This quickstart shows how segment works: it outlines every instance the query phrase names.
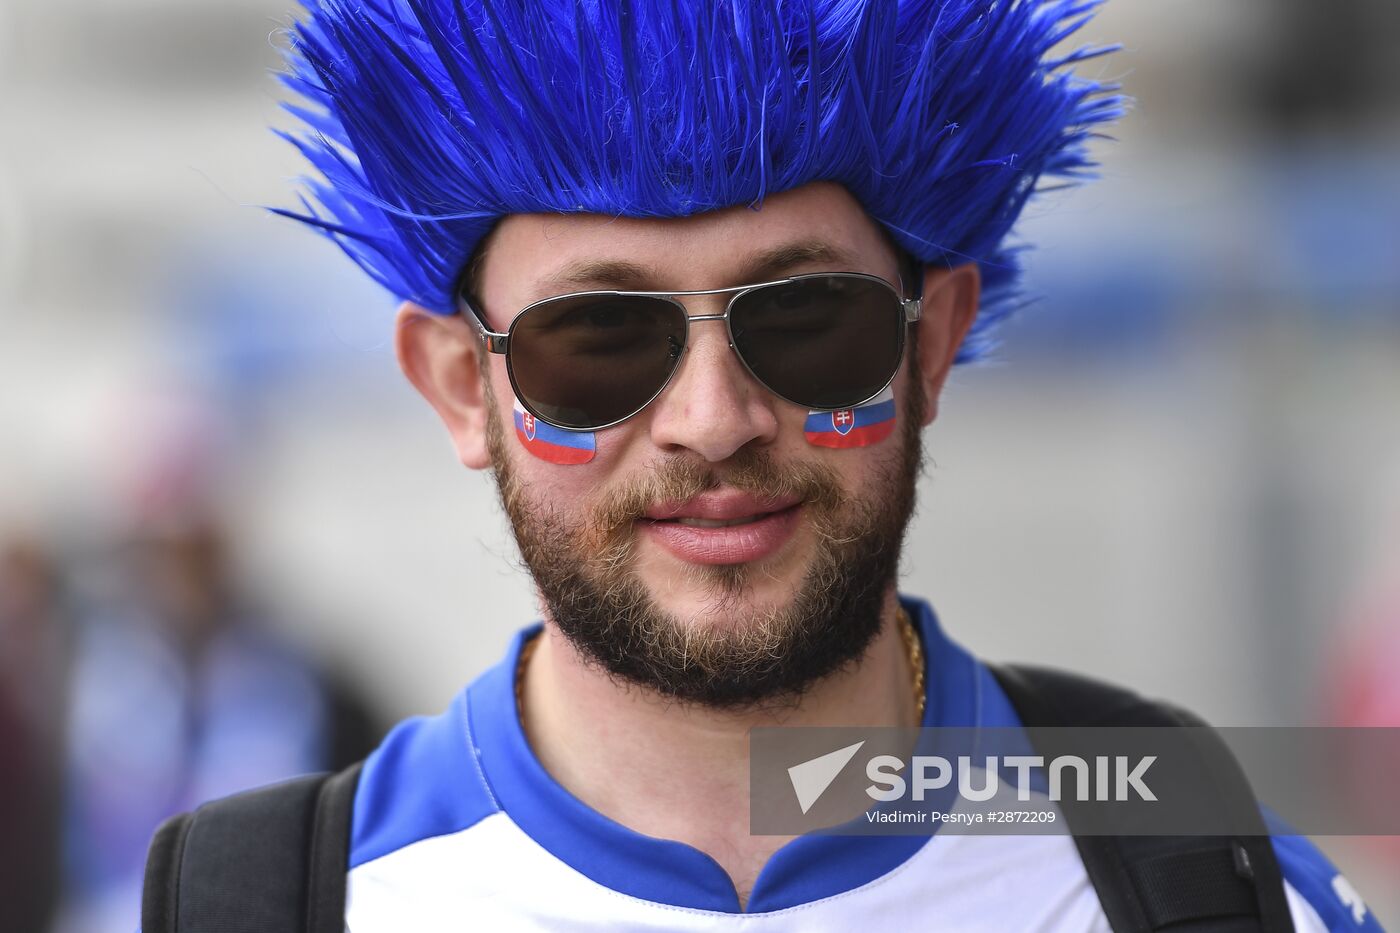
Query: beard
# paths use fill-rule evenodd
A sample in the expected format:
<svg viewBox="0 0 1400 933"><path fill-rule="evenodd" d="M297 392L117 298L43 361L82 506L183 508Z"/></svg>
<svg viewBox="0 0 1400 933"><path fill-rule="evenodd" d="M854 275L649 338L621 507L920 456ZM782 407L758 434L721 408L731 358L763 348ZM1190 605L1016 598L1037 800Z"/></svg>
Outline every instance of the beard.
<svg viewBox="0 0 1400 933"><path fill-rule="evenodd" d="M658 460L645 475L603 492L582 519L565 514L515 475L489 379L484 377L488 406L487 437L499 495L524 561L541 594L550 619L585 660L617 680L647 689L680 703L730 711L796 703L815 683L858 662L879 632L885 596L896 579L903 538L914 508L916 483L923 463L921 433L923 398L915 362L896 436L901 448L880 462L857 491L843 490L837 473L817 460L777 464L766 450L748 445L719 465L677 455ZM805 523L814 533L814 555L786 605L754 609L743 602L759 569L747 564L688 566L680 572L712 593L711 605L699 616L681 617L661 609L635 571L636 525L648 508L662 501L681 501L722 486L765 498L800 497Z"/></svg>

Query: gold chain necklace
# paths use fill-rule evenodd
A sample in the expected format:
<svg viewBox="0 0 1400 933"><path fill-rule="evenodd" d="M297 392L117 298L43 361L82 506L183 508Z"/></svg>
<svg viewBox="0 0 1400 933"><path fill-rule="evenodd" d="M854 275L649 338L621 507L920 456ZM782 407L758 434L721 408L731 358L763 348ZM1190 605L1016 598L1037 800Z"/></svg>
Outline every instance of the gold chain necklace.
<svg viewBox="0 0 1400 933"><path fill-rule="evenodd" d="M925 680L925 665L921 640L905 610L900 605L897 618L909 663L913 672L913 689L916 702L918 724L922 725L926 703ZM525 669L538 643L538 635L532 637L522 646L515 672L515 694L518 714L523 719L523 689Z"/></svg>
<svg viewBox="0 0 1400 933"><path fill-rule="evenodd" d="M901 634L905 643L907 655L913 671L913 686L916 702L916 725L922 726L926 707L925 672L925 662L921 639L906 611L900 606L898 610L898 618Z"/></svg>

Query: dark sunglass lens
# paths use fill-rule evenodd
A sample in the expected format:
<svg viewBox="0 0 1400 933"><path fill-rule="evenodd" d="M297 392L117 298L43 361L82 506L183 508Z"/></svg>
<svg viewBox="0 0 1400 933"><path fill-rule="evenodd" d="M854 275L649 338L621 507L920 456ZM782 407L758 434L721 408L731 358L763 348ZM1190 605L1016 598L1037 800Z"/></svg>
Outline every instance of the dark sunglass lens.
<svg viewBox="0 0 1400 933"><path fill-rule="evenodd" d="M780 396L812 408L844 408L863 402L878 393L895 374L902 351L905 324L902 305L895 291L883 282L856 275L817 275L743 294L731 309L731 327L736 347L755 376Z"/></svg>
<svg viewBox="0 0 1400 933"><path fill-rule="evenodd" d="M636 296L576 296L549 301L528 309L514 324L510 339L510 366L518 393L535 412L555 424L580 429L594 428L623 419L643 406L668 382L685 342L686 322L682 308L664 299Z"/></svg>

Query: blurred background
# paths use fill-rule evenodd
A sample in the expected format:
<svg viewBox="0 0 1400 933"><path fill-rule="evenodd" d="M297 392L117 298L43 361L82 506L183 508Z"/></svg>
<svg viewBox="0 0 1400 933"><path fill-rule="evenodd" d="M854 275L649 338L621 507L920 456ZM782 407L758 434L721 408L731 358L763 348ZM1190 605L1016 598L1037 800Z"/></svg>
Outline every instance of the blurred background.
<svg viewBox="0 0 1400 933"><path fill-rule="evenodd" d="M396 370L389 339L394 304L324 241L258 207L290 204L300 158L266 128L280 124L277 33L293 16L289 0L7 0L0 8L0 809L4 930L131 930L146 839L163 815L237 788L358 758L397 717L442 709L536 611L487 477L460 468L441 426ZM1393 0L1176 0L1170 4L1117 0L1081 38L1125 43L1125 52L1089 65L1096 77L1119 78L1138 103L1101 154L1102 181L1034 204L1021 227L1037 302L1009 329L997 363L957 371L927 442L931 460L904 570L904 589L930 597L953 635L987 658L1052 662L1126 682L1232 725L1400 725L1400 475L1400 8ZM1400 923L1400 858L1394 840L1319 839L1384 920Z"/></svg>

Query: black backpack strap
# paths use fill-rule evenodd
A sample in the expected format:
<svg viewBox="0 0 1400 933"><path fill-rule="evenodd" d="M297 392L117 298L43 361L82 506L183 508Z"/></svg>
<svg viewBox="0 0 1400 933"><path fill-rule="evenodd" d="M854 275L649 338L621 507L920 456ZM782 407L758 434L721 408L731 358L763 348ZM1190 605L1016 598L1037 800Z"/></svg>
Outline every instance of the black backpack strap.
<svg viewBox="0 0 1400 933"><path fill-rule="evenodd" d="M356 763L327 779L319 794L309 856L306 933L345 933L346 880L349 858L354 801L362 764Z"/></svg>
<svg viewBox="0 0 1400 933"><path fill-rule="evenodd" d="M178 902L179 868L193 813L180 813L164 821L153 836L146 861L142 900L140 933L175 933Z"/></svg>
<svg viewBox="0 0 1400 933"><path fill-rule="evenodd" d="M1112 928L1119 933L1142 933L1170 928L1175 933L1292 933L1293 927L1280 868L1261 815L1256 833L1242 836L1075 836L1075 843ZM1131 691L1062 671L1019 665L988 665L1026 726L1205 726L1204 721L1170 704L1149 701ZM1222 741L1203 751L1201 765L1215 775L1220 801L1203 801L1201 805L1226 807L1244 800L1250 813L1258 809L1246 778ZM1076 824L1073 800L1060 803L1071 831Z"/></svg>
<svg viewBox="0 0 1400 933"><path fill-rule="evenodd" d="M214 801L164 822L153 837L147 861L142 908L142 933L343 933L345 890L353 802L360 769L359 763L337 774L307 776Z"/></svg>

